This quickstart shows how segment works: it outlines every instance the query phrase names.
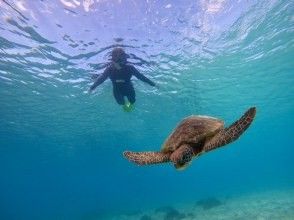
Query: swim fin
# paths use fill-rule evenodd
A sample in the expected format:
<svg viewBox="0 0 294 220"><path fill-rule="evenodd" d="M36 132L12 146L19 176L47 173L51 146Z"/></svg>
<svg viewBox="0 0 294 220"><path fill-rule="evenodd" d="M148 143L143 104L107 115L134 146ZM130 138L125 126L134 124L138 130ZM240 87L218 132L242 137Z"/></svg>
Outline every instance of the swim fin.
<svg viewBox="0 0 294 220"><path fill-rule="evenodd" d="M128 102L123 105L123 109L125 112L129 112L133 110L134 106L134 105Z"/></svg>

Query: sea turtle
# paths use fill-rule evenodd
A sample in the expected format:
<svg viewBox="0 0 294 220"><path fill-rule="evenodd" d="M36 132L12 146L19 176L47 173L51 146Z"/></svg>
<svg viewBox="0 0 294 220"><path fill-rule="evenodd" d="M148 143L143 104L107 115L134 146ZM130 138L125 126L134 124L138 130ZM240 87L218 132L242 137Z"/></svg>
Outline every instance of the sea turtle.
<svg viewBox="0 0 294 220"><path fill-rule="evenodd" d="M161 151L155 152L136 152L126 151L122 153L127 159L137 164L141 165L158 164L158 163L173 162L176 169L182 169L186 167L192 159L194 157L196 157L205 152L207 152L235 141L251 124L256 114L256 108L252 107L247 110L242 117L227 128L224 127L224 122L219 119L207 116L197 116L193 115L182 120L163 144Z"/></svg>

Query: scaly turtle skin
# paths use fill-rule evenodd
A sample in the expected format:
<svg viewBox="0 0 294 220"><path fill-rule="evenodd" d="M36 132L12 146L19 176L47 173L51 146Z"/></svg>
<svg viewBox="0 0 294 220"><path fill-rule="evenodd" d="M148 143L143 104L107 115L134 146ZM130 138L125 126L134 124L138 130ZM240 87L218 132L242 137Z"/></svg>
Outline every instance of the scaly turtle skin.
<svg viewBox="0 0 294 220"><path fill-rule="evenodd" d="M193 158L198 156L201 154L228 144L238 139L243 132L251 125L256 113L256 108L252 107L246 111L242 117L227 128L224 127L223 121L212 117L204 116L191 116L181 121L180 123L166 140L161 151L157 152L134 152L126 151L122 154L129 160L140 165L145 165L169 162L173 162L176 169L182 169L186 167Z"/></svg>

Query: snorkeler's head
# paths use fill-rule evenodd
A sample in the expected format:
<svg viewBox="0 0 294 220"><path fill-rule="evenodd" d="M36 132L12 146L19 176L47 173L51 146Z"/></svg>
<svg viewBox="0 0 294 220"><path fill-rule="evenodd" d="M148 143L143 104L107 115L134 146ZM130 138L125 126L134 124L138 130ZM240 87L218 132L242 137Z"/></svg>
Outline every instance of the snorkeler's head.
<svg viewBox="0 0 294 220"><path fill-rule="evenodd" d="M111 56L111 60L116 63L123 64L125 64L127 62L127 58L129 57L122 48L114 48L112 51Z"/></svg>

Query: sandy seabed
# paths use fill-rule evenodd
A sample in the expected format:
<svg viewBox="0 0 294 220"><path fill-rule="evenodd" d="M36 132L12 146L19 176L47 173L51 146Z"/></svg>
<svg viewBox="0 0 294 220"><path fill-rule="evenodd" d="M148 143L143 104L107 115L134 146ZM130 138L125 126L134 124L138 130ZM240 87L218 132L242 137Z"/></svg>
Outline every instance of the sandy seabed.
<svg viewBox="0 0 294 220"><path fill-rule="evenodd" d="M191 203L159 207L152 210L149 210L131 213L124 213L117 215L108 217L109 220L195 220L239 220L294 220L294 190L289 190L285 191L272 191L253 193L249 193L236 196L227 196L224 198L205 198L201 200L195 201L195 204Z"/></svg>

